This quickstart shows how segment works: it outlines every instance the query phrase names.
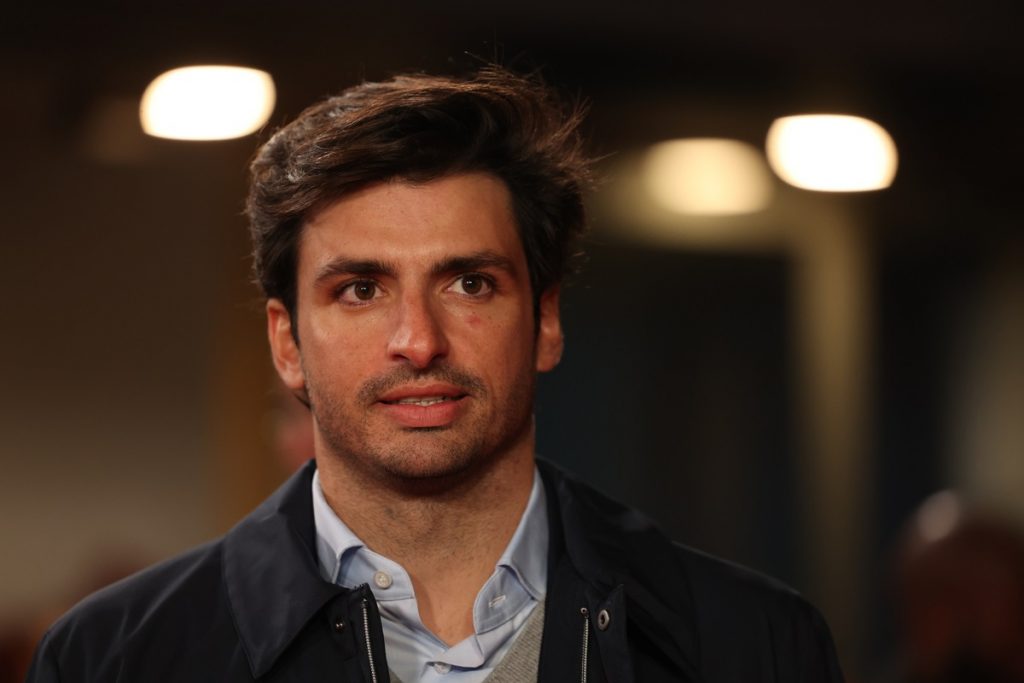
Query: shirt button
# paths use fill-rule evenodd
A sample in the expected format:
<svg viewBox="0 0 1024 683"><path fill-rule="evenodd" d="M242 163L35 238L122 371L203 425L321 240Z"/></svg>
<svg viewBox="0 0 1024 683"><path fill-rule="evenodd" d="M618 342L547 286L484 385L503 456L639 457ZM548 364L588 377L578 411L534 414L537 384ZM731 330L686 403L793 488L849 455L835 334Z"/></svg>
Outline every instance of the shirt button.
<svg viewBox="0 0 1024 683"><path fill-rule="evenodd" d="M442 662L435 662L433 666L436 672L440 674L446 674L450 672L452 668L450 664Z"/></svg>
<svg viewBox="0 0 1024 683"><path fill-rule="evenodd" d="M378 588L385 589L389 588L392 585L393 581L390 575L383 571L377 571L373 576L373 582Z"/></svg>

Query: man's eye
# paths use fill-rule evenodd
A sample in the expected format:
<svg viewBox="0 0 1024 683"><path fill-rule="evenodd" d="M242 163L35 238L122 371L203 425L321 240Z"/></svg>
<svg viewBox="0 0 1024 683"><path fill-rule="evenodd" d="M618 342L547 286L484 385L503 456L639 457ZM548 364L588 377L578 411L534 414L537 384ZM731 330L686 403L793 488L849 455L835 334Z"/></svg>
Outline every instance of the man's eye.
<svg viewBox="0 0 1024 683"><path fill-rule="evenodd" d="M378 295L378 284L372 281L358 281L346 285L340 292L339 298L350 303L370 301Z"/></svg>
<svg viewBox="0 0 1024 683"><path fill-rule="evenodd" d="M452 289L457 293L472 296L479 296L490 293L493 288L493 285L489 278L482 275L473 273L460 276L452 285Z"/></svg>

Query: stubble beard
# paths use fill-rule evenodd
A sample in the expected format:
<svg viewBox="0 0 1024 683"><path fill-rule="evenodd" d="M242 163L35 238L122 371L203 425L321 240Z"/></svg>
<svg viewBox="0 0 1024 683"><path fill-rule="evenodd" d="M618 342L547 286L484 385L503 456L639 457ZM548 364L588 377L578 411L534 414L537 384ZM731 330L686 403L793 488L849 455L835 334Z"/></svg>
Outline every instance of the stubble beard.
<svg viewBox="0 0 1024 683"><path fill-rule="evenodd" d="M447 490L476 478L510 452L531 433L535 375L530 371L521 373L497 402L477 376L444 364L439 364L423 370L402 367L367 381L352 395L345 396L324 386L317 377L306 374L308 397L316 428L331 457L338 459L345 468L364 481L408 492L430 493ZM418 381L440 381L460 387L470 396L462 400L473 402L452 426L434 428L405 428L395 425L381 425L382 416L373 414L373 406L379 396L394 387Z"/></svg>

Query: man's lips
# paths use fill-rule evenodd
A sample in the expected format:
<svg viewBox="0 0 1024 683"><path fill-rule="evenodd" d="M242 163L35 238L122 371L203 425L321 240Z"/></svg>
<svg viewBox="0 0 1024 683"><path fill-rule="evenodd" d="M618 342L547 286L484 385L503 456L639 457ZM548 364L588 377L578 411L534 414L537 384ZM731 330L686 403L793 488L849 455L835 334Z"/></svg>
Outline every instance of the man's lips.
<svg viewBox="0 0 1024 683"><path fill-rule="evenodd" d="M426 385L413 387L400 387L387 392L378 399L377 404L386 415L404 428L436 428L448 426L456 420L462 411L468 394L461 388L450 385Z"/></svg>
<svg viewBox="0 0 1024 683"><path fill-rule="evenodd" d="M389 405L414 405L424 407L447 401L457 400L462 397L432 396L425 396L423 397L411 397L400 399L396 401L381 401Z"/></svg>
<svg viewBox="0 0 1024 683"><path fill-rule="evenodd" d="M412 405L428 406L445 401L451 401L458 400L467 396L467 392L462 388L446 384L432 384L430 385L401 387L393 389L379 397L378 401L385 404Z"/></svg>

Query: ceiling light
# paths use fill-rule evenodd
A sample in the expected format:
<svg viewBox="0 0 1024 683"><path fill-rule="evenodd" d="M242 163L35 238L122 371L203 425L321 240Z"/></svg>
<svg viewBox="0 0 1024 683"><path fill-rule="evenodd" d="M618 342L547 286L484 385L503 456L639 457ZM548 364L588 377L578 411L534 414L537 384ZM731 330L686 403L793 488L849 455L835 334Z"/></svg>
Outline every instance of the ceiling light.
<svg viewBox="0 0 1024 683"><path fill-rule="evenodd" d="M645 182L651 196L664 208L675 213L712 216L744 214L761 211L770 203L772 192L772 181L761 154L753 146L737 140L716 138L690 138L662 142L650 148L645 161Z"/></svg>
<svg viewBox="0 0 1024 683"><path fill-rule="evenodd" d="M148 86L141 100L140 114L143 130L151 136L187 140L214 140L241 137L256 131L268 120L275 104L275 91L273 81L268 73L255 69L230 66L193 66L175 69L161 74Z"/></svg>
<svg viewBox="0 0 1024 683"><path fill-rule="evenodd" d="M778 118L769 129L766 144L767 157L772 168L786 183L809 190L846 192L884 189L892 183L897 167L897 151L891 136L878 124L865 118L843 115L801 115Z"/></svg>

